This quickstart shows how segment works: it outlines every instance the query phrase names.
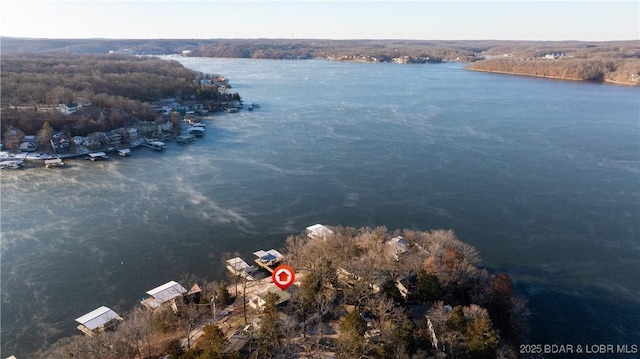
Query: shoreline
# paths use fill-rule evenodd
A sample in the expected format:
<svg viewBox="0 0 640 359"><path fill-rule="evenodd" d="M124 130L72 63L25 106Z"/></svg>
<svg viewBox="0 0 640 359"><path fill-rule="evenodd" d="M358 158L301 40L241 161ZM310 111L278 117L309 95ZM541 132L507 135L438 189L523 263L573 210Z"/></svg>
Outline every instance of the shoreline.
<svg viewBox="0 0 640 359"><path fill-rule="evenodd" d="M601 81L591 80L586 80L574 78L568 78L555 76L539 75L506 71L501 71L478 69L466 67L463 67L464 70L491 73L512 75L521 76L543 78L548 79L569 81L580 82L586 82L598 84L609 84L627 86L640 86L640 83L636 84L637 83L608 80L606 79Z"/></svg>

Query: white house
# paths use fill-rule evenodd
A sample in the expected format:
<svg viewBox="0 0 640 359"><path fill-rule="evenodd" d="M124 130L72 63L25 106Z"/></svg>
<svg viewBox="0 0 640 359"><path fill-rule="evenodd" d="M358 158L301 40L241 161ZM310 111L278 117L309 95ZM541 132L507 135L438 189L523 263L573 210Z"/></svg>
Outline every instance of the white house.
<svg viewBox="0 0 640 359"><path fill-rule="evenodd" d="M60 103L58 107L59 111L67 115L71 114L77 111L78 109L78 105L72 102L68 102L70 103Z"/></svg>
<svg viewBox="0 0 640 359"><path fill-rule="evenodd" d="M265 300L267 295L270 293L276 294L279 297L276 301L276 305L279 305L289 300L291 296L288 292L281 290L273 285L262 292L261 293L252 295L248 303L251 307L255 309L259 309L263 307L266 302Z"/></svg>
<svg viewBox="0 0 640 359"><path fill-rule="evenodd" d="M328 236L333 235L334 232L325 226L321 224L316 224L306 228L307 233L308 237L313 238L321 238L325 240Z"/></svg>
<svg viewBox="0 0 640 359"><path fill-rule="evenodd" d="M114 327L118 322L124 320L114 311L106 306L102 306L74 320L80 324L77 328L89 336L93 336L97 333Z"/></svg>

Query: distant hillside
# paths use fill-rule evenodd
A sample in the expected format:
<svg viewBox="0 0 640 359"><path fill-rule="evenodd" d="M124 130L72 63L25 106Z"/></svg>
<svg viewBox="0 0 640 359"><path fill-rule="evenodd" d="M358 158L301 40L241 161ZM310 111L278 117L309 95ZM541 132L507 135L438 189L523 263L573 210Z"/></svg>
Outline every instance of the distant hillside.
<svg viewBox="0 0 640 359"><path fill-rule="evenodd" d="M473 70L575 80L591 80L635 85L640 84L640 41L583 42L579 41L527 41L465 40L458 41L436 40L319 40L311 39L110 39L31 39L2 37L0 44L2 53L34 52L38 53L61 52L78 54L103 53L157 55L178 53L184 56L271 59L309 59L314 58L335 61L364 62L435 63L453 61L474 63L467 68Z"/></svg>
<svg viewBox="0 0 640 359"><path fill-rule="evenodd" d="M579 80L607 82L632 85L640 85L640 43L636 41L626 41L624 42L585 43L580 42L550 43L531 46L520 44L496 46L485 51L486 60L473 63L466 68L473 70L572 80Z"/></svg>

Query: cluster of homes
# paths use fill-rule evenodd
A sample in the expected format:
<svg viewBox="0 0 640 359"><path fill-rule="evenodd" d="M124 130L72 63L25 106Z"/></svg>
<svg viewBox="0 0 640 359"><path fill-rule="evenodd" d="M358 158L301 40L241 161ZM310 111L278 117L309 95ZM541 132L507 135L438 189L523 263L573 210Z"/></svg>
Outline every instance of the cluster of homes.
<svg viewBox="0 0 640 359"><path fill-rule="evenodd" d="M282 262L286 256L274 249L268 250L259 250L253 253L255 266L249 264L239 256L226 261L227 269L234 275L247 281L256 282L256 290L251 290L248 294L247 303L251 307L258 310L265 305L267 294L272 293L278 296L277 305L287 302L291 297L289 293L278 288L272 283L267 283L270 277L265 276L266 272L272 273ZM147 291L148 297L143 299L140 303L149 310L155 310L166 305L177 312L179 304L191 300L199 301L201 289L196 283L189 291L176 281L170 281ZM123 318L107 306L102 306L76 319L79 324L77 329L90 336L94 336L96 333L114 328ZM402 255L408 251L406 240L400 235L387 241L389 251L399 260ZM306 228L307 237L314 239L325 240L334 234L332 230L321 224L316 224ZM359 280L358 276L341 268L337 273L347 280ZM408 290L401 280L397 280L396 285L405 298L408 294ZM374 340L380 334L373 331L367 331L367 339ZM371 287L376 293L381 290L381 283L371 282ZM422 319L426 318L423 313L418 316ZM258 282L263 282L267 285L259 285ZM260 271L260 267L266 271Z"/></svg>

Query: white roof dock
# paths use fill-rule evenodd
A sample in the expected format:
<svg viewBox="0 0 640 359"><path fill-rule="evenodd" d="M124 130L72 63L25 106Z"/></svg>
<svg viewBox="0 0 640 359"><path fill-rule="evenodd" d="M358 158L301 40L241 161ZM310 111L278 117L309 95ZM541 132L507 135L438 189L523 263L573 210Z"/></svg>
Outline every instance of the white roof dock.
<svg viewBox="0 0 640 359"><path fill-rule="evenodd" d="M322 238L326 240L326 237L333 234L334 232L325 226L321 224L316 224L306 228L308 237L313 238Z"/></svg>
<svg viewBox="0 0 640 359"><path fill-rule="evenodd" d="M254 256L259 257L255 259L255 263L261 267L272 273L273 271L273 267L285 257L281 253L274 249L272 249L267 251L261 250L254 252Z"/></svg>
<svg viewBox="0 0 640 359"><path fill-rule="evenodd" d="M271 249L267 251L260 250L253 253L259 258L256 259L265 264L272 262L278 261L284 258L284 257L281 253L274 249Z"/></svg>
<svg viewBox="0 0 640 359"><path fill-rule="evenodd" d="M131 154L131 149L128 148L118 149L118 154L124 157L130 156Z"/></svg>
<svg viewBox="0 0 640 359"><path fill-rule="evenodd" d="M181 296L188 291L183 286L178 283L174 281L171 281L148 291L146 293L153 297L153 300L144 300L143 303L146 307L155 308L164 303Z"/></svg>
<svg viewBox="0 0 640 359"><path fill-rule="evenodd" d="M77 327L84 332L90 335L90 333L96 330L104 327L110 323L115 320L123 320L116 312L106 306L102 306L74 320L82 325ZM82 327L86 328L85 331Z"/></svg>

